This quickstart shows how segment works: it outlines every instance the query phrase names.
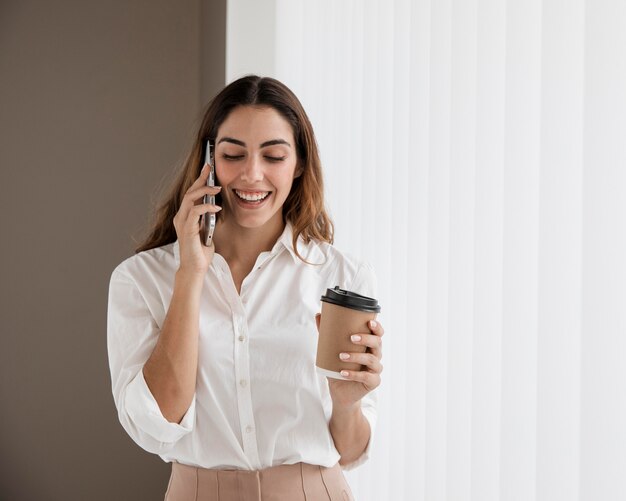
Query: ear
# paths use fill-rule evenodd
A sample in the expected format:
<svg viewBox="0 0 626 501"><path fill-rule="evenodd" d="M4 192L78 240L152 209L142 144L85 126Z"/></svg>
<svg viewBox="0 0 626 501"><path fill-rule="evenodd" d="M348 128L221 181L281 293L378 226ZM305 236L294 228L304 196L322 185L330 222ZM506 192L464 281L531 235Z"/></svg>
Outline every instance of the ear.
<svg viewBox="0 0 626 501"><path fill-rule="evenodd" d="M294 176L294 179L300 177L302 174L304 170L304 169L298 162Z"/></svg>
<svg viewBox="0 0 626 501"><path fill-rule="evenodd" d="M321 313L317 313L315 316L316 321L316 325L319 333L320 321L321 317Z"/></svg>

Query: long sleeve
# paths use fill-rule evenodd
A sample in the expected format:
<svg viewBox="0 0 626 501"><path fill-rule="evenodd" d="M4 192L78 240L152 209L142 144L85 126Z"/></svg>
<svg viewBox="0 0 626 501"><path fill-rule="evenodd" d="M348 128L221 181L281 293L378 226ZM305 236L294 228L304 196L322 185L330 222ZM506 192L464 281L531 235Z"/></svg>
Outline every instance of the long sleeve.
<svg viewBox="0 0 626 501"><path fill-rule="evenodd" d="M369 423L371 432L370 439L364 452L359 458L352 462L342 466L342 470L351 470L366 462L369 457L375 431L377 415L378 389L374 389L361 399L361 409L363 414ZM377 298L377 284L375 275L371 266L364 262L358 269L352 284L349 290L368 297Z"/></svg>
<svg viewBox="0 0 626 501"><path fill-rule="evenodd" d="M110 279L107 318L107 343L113 396L121 425L134 441L142 448L152 453L161 454L168 452L180 439L192 431L195 419L196 394L180 424L170 422L166 420L145 381L142 369L152 352L158 340L159 328L144 296L133 279L116 269Z"/></svg>

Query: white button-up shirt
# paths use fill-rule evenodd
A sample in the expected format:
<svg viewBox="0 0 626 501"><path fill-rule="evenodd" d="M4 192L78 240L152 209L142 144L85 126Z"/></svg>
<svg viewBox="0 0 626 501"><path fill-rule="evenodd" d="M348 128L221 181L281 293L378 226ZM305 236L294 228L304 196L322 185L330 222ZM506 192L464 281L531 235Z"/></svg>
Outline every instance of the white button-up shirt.
<svg viewBox="0 0 626 501"><path fill-rule="evenodd" d="M330 467L340 459L328 427L332 409L327 379L315 371L317 336L315 314L321 310L320 299L327 289L337 286L376 298L375 278L372 268L326 243L298 241L298 251L311 265L303 263L296 255L292 245L292 227L288 222L283 233L270 252L261 253L238 294L226 260L216 253L204 280L199 317L199 346L196 390L189 408L179 424L166 421L144 379L142 369L154 349L172 297L175 274L180 264L178 241L131 256L116 267L110 278L107 335L113 397L121 424L134 441L145 450L159 455L163 460L207 468L261 469L277 465L301 462ZM376 393L375 389L362 399L361 407L374 435L376 421ZM360 459L342 468L352 469L366 460L372 440Z"/></svg>

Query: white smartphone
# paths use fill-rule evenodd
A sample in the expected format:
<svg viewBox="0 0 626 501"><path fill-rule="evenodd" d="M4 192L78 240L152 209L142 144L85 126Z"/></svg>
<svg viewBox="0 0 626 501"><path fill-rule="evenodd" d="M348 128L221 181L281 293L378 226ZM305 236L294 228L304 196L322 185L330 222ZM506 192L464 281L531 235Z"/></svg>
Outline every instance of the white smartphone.
<svg viewBox="0 0 626 501"><path fill-rule="evenodd" d="M213 244L212 240L216 224L216 213L206 213L201 216L200 226L200 234L201 240L208 248ZM210 171L206 185L211 187L215 186L215 176L214 153L210 140L207 140L206 146L205 163L210 165ZM215 205L215 195L204 195L202 203Z"/></svg>

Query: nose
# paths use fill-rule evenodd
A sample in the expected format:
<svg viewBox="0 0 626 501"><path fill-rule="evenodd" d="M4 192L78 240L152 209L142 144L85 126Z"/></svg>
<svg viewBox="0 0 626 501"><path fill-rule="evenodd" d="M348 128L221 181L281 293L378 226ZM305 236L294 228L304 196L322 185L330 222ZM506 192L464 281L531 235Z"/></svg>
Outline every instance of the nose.
<svg viewBox="0 0 626 501"><path fill-rule="evenodd" d="M250 155L244 163L243 168L241 174L241 180L247 183L251 183L258 182L263 180L264 176L261 163L259 159L254 155Z"/></svg>

